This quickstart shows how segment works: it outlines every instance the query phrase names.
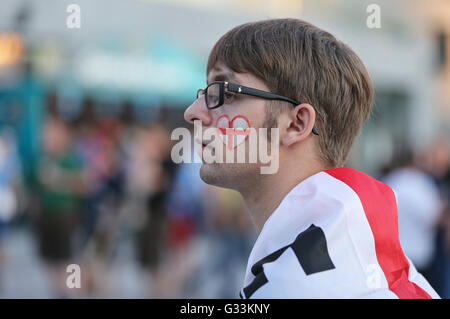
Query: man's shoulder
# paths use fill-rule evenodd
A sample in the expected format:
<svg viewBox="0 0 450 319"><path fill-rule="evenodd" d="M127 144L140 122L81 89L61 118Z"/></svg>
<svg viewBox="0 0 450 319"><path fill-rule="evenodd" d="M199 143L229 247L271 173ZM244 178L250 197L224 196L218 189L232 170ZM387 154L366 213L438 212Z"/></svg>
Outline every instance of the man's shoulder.
<svg viewBox="0 0 450 319"><path fill-rule="evenodd" d="M395 218L396 206L396 196L393 190L386 184L364 173L354 169L346 167L341 167L322 171L308 178L300 183L285 197L284 201L286 205L281 205L280 208L297 211L302 214L310 214L315 217L320 214L332 215L330 210L336 209L351 212L357 210L363 212L374 210L374 206L388 208L393 218ZM307 212L305 207L310 207Z"/></svg>
<svg viewBox="0 0 450 319"><path fill-rule="evenodd" d="M354 169L346 167L342 167L323 171L334 181L328 180L329 184L336 183L340 185L333 188L336 197L340 199L351 208L355 207L352 203L362 207L362 211L366 217L373 220L376 219L389 217L389 220L396 223L397 215L397 205L396 194L390 186L364 173ZM376 212L383 210L385 211L384 217ZM327 187L323 188L326 192ZM349 196L344 196L345 193Z"/></svg>
<svg viewBox="0 0 450 319"><path fill-rule="evenodd" d="M379 193L392 192L391 188L386 184L367 174L352 168L346 167L340 167L322 171L309 177L297 185L286 198L289 198L292 194L310 192L314 189L314 190L318 189L326 194L328 190L333 193L341 192L350 189L359 194L360 192L369 191L374 194ZM344 188L332 187L337 185L345 186Z"/></svg>
<svg viewBox="0 0 450 319"><path fill-rule="evenodd" d="M363 189L380 190L382 191L390 187L384 183L365 173L349 167L340 167L323 171L327 174L340 181L344 183L353 189Z"/></svg>

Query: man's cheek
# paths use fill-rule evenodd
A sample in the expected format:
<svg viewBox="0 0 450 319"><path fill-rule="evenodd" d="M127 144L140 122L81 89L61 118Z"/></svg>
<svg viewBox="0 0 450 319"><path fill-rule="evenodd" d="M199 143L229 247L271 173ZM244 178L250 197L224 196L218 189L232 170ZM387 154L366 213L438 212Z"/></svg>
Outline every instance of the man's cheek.
<svg viewBox="0 0 450 319"><path fill-rule="evenodd" d="M231 118L226 114L219 116L216 121L216 125L217 133L228 150L232 150L236 148L247 140L248 140L250 133L250 123L248 119L243 115L237 115Z"/></svg>

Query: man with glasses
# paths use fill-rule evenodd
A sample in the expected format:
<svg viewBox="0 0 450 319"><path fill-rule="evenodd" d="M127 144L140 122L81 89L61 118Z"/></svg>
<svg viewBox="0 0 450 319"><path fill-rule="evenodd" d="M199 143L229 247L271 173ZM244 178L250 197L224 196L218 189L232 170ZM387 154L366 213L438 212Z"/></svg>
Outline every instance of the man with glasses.
<svg viewBox="0 0 450 319"><path fill-rule="evenodd" d="M185 119L192 123L201 123L203 128L219 128L220 119L226 117L230 129L234 118L245 118L250 129L277 128L277 136L267 135L268 140L274 139L278 146L279 170L274 174L260 174L261 163L203 163L200 173L202 179L209 184L234 189L240 192L259 234L249 258L243 288L239 294L241 298L435 298L439 297L402 251L398 238L396 199L392 190L384 184L360 172L344 166L350 149L371 110L373 91L371 80L362 62L352 50L329 33L301 20L293 19L276 19L244 24L229 31L216 43L210 54L207 67L207 87L197 91L197 98L185 112ZM238 149L248 146L249 140L234 146ZM208 141L202 140L203 150L208 147Z"/></svg>

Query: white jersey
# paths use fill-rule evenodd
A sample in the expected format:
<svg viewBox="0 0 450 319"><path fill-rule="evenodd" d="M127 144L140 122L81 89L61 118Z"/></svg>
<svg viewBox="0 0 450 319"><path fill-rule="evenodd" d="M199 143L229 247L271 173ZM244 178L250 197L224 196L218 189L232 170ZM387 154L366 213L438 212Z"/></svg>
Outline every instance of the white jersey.
<svg viewBox="0 0 450 319"><path fill-rule="evenodd" d="M440 298L434 290L404 254L399 243L396 195L388 186L362 173L350 168L337 168L318 173L304 180L291 190L268 219L257 239L249 257L243 288L240 292L240 298L435 298Z"/></svg>

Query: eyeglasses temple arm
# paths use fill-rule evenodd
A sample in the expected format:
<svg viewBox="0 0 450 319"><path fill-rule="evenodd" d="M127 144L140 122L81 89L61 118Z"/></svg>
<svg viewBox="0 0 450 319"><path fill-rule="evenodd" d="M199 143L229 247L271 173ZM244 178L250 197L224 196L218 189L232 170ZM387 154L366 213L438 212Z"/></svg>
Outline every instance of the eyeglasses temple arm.
<svg viewBox="0 0 450 319"><path fill-rule="evenodd" d="M278 95L273 93L260 90L227 82L227 87L228 91L259 97L266 99L275 100L279 100L289 102L295 105L298 105L299 103L293 100L283 96ZM312 130L312 134L319 135L319 133L315 125L314 125Z"/></svg>
<svg viewBox="0 0 450 319"><path fill-rule="evenodd" d="M266 99L276 100L280 100L292 103L293 104L297 105L299 104L295 101L286 97L278 95L273 93L260 90L244 86L239 85L232 83L228 83L228 90L232 92L244 94L259 97Z"/></svg>

